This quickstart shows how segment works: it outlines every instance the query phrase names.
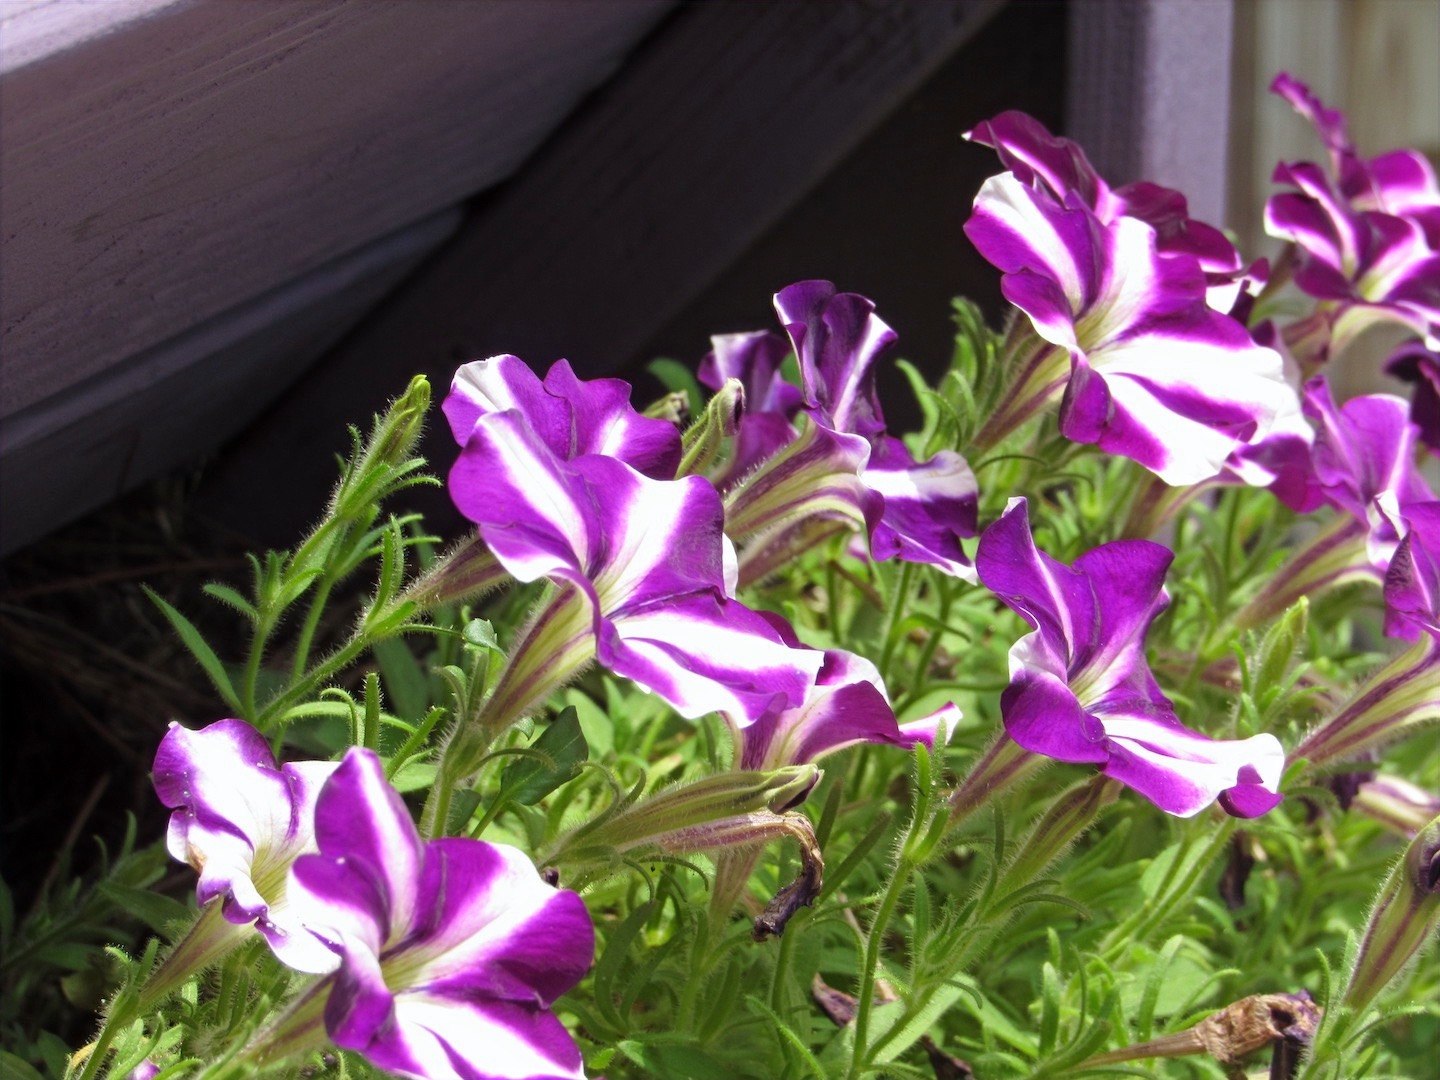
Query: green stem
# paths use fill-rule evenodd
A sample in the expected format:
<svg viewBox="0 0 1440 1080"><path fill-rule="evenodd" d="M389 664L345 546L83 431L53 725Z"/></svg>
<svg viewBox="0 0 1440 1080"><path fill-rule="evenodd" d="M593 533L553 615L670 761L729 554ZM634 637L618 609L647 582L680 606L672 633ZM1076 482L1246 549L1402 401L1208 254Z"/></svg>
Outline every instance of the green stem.
<svg viewBox="0 0 1440 1080"><path fill-rule="evenodd" d="M262 612L257 620L254 634L252 638L242 681L241 702L246 718L258 723L256 693L259 672L263 655L274 627L273 617L267 612Z"/></svg>
<svg viewBox="0 0 1440 1080"><path fill-rule="evenodd" d="M909 595L913 582L914 564L906 562L902 564L894 596L889 610L881 660L879 666L882 676L882 680L888 683L891 667L899 641L898 629L903 617L902 613L908 602Z"/></svg>
<svg viewBox="0 0 1440 1080"><path fill-rule="evenodd" d="M856 1080L865 1061L867 1048L868 1032L879 960L879 951L889 924L902 893L908 884L913 867L902 857L893 871L867 937L863 965L857 990L857 1001L852 1058L846 1080Z"/></svg>
<svg viewBox="0 0 1440 1080"><path fill-rule="evenodd" d="M1228 842L1236 827L1236 819L1227 817L1211 837L1209 842L1198 858L1194 860L1178 881L1173 875L1179 869L1194 846L1194 832L1181 843L1170 879L1157 895L1140 906L1132 915L1111 931L1107 938L1108 944L1102 948L1102 955L1111 960L1133 942L1142 941L1192 892L1219 852Z"/></svg>
<svg viewBox="0 0 1440 1080"><path fill-rule="evenodd" d="M307 696L322 682L345 667L375 643L362 627L352 639L330 656L316 665L299 682L292 682L290 686L269 701L253 722L262 731L296 701Z"/></svg>
<svg viewBox="0 0 1440 1080"><path fill-rule="evenodd" d="M292 682L302 678L306 669L313 640L327 601L335 583L334 579L327 573L322 579L312 600L295 646L295 651L291 673Z"/></svg>

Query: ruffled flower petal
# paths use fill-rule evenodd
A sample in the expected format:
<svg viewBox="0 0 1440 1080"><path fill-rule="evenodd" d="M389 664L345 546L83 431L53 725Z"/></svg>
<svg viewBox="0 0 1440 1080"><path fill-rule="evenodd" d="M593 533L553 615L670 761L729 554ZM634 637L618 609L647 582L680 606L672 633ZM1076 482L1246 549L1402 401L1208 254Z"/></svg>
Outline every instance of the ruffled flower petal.
<svg viewBox="0 0 1440 1080"><path fill-rule="evenodd" d="M1069 762L1097 764L1105 774L1129 785L1168 813L1189 817L1219 799L1228 813L1256 817L1277 805L1285 752L1272 735L1261 735L1242 741L1212 740L1183 726L1150 672L1144 654L1144 638L1150 624L1168 601L1162 583L1172 557L1167 549L1147 541L1117 541L1092 549L1068 567L1038 549L1033 542L1025 499L1012 499L1002 517L982 534L976 564L981 581L1035 628L1010 649L1011 682L1000 700L1007 735L1024 750Z"/></svg>
<svg viewBox="0 0 1440 1080"><path fill-rule="evenodd" d="M333 966L333 959L317 949L297 924L287 898L287 871L298 856L314 849L314 809L320 788L337 766L327 762L301 762L277 766L267 741L252 727L240 720L226 719L194 732L173 723L158 747L153 769L153 784L163 804L173 809L166 844L173 857L188 863L198 871L197 900L203 905L218 900L227 921L241 925L253 923L284 962L305 971L323 971Z"/></svg>
<svg viewBox="0 0 1440 1080"><path fill-rule="evenodd" d="M542 381L520 358L508 354L466 364L458 370L442 408L458 444L464 448L481 417L510 410L519 411L538 439L562 461L592 453L616 457L645 475L662 479L673 478L680 459L680 433L671 422L643 416L630 405L630 385L619 379L579 380L567 360L556 361Z"/></svg>
<svg viewBox="0 0 1440 1080"><path fill-rule="evenodd" d="M335 1044L360 1052L381 1069L425 1079L583 1077L580 1052L548 1007L582 978L593 960L594 938L588 914L578 896L546 885L528 859L516 849L458 837L423 843L398 795L389 786L378 758L371 751L351 749L320 795L317 810L319 853L296 860L292 873L296 908L311 931L335 953L341 966L329 980L325 1024Z"/></svg>

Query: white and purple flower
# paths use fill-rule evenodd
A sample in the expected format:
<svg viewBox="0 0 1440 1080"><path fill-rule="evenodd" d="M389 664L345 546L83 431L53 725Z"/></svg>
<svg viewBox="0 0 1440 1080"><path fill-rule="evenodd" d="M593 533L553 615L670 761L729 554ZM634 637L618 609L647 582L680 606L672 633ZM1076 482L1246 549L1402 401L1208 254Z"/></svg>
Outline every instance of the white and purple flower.
<svg viewBox="0 0 1440 1080"><path fill-rule="evenodd" d="M450 493L462 513L478 524L482 538L506 570L521 582L549 579L569 588L580 604L571 616L575 667L593 655L607 668L660 695L688 718L720 710L752 722L777 703L802 702L823 660L818 652L789 649L766 620L729 597L734 587L734 553L723 533L724 513L719 496L709 482L698 475L678 480L653 480L618 458L587 452L568 460L557 454L529 413L516 408L479 415L450 476ZM545 670L536 676L553 681L557 656L541 657Z"/></svg>
<svg viewBox="0 0 1440 1080"><path fill-rule="evenodd" d="M1183 726L1150 672L1144 654L1144 638L1151 621L1169 603L1162 584L1173 554L1161 545L1142 540L1116 541L1091 550L1069 567L1039 550L1033 542L1025 499L1012 499L1003 515L982 534L976 563L981 582L1034 627L1010 651L1011 681L1000 702L1008 736L1026 751L1068 762L1096 764L1107 775L1130 786L1167 812L1181 817L1195 815L1216 800L1232 815L1250 817L1262 815L1277 805L1285 752L1273 735L1262 734L1243 740L1212 740Z"/></svg>
<svg viewBox="0 0 1440 1080"><path fill-rule="evenodd" d="M631 406L629 384L619 379L580 380L566 360L555 361L542 381L522 359L507 354L465 364L458 370L442 407L457 443L465 448L482 417L509 410L518 410L544 445L562 461L593 453L617 458L643 474L656 479L673 479L682 453L679 430L667 421L643 416Z"/></svg>
<svg viewBox="0 0 1440 1080"><path fill-rule="evenodd" d="M1440 332L1440 187L1428 162L1414 150L1396 150L1368 160L1359 155L1350 141L1342 113L1325 107L1304 84L1283 72L1271 86L1315 126L1330 155L1330 172L1311 162L1279 163L1273 179L1294 189L1271 196L1264 215L1269 234L1293 242L1300 253L1294 281L1305 294L1334 303L1332 347L1340 347L1363 327L1378 319L1398 321L1433 341Z"/></svg>
<svg viewBox="0 0 1440 1080"><path fill-rule="evenodd" d="M873 302L857 294L839 292L830 281L794 283L777 293L773 301L797 358L802 384L798 394L774 374L786 351L779 336L762 333L719 339L703 373L711 384L722 375L738 378L747 386L747 407L735 460L743 475L727 490L728 527L737 540L751 540L746 567L769 565L754 550L774 546L786 550L791 531L813 526L817 519L837 519L866 533L872 557L932 565L949 574L973 581L973 569L959 542L975 535L978 487L963 456L943 450L921 463L900 440L888 435L874 384L876 359L895 341L895 332L876 315ZM802 420L798 436L790 421L798 412Z"/></svg>
<svg viewBox="0 0 1440 1080"><path fill-rule="evenodd" d="M969 140L994 149L1006 168L1023 184L1047 189L1058 203L1077 202L1090 210L1102 224L1109 224L1122 217L1136 218L1155 229L1157 250L1163 255L1182 254L1195 257L1207 274L1232 279L1242 268L1242 257L1222 231L1189 216L1188 205L1183 193L1144 180L1113 190L1096 171L1081 147L1071 140L1055 136L1036 119L1018 110L1008 110L978 124L964 136Z"/></svg>
<svg viewBox="0 0 1440 1080"><path fill-rule="evenodd" d="M296 858L315 849L313 818L318 792L337 767L334 763L313 761L277 765L266 739L244 721L226 718L194 732L173 723L159 745L153 768L153 784L162 803L172 809L166 844L172 856L191 865L200 874L195 896L202 907L215 902L227 923L242 927L253 925L285 963L302 971L322 972L334 963L299 926L288 899L288 872Z"/></svg>
<svg viewBox="0 0 1440 1080"><path fill-rule="evenodd" d="M1417 340L1403 345L1393 353L1386 363L1386 373L1414 385L1410 408L1410 419L1418 427L1420 440L1436 455L1440 455L1440 352L1426 347Z"/></svg>
<svg viewBox="0 0 1440 1080"><path fill-rule="evenodd" d="M824 651L824 665L806 699L799 707L772 709L750 726L736 727L740 743L739 768L761 772L812 762L826 755L862 743L887 744L909 749L920 743L932 748L946 743L961 715L953 703L914 721L900 724L890 703L880 673L871 661L842 649L828 649ZM767 616L780 634L794 648L802 647L792 628L777 616ZM789 803L791 807L804 799L804 792Z"/></svg>
<svg viewBox="0 0 1440 1080"><path fill-rule="evenodd" d="M1285 381L1280 355L1256 343L1243 325L1207 305L1204 268L1194 255L1162 252L1155 227L1125 214L1106 222L1074 196L1062 203L1046 186L1031 186L1008 172L985 181L964 231L982 255L1003 271L1002 293L1028 315L1039 337L1055 348L1039 353L1034 367L1017 385L1020 399L1001 403L1010 425L1018 424L1060 396L1060 428L1065 437L1138 461L1170 485L1191 485L1217 475L1238 448L1268 435L1278 415L1294 410L1294 391Z"/></svg>
<svg viewBox="0 0 1440 1080"><path fill-rule="evenodd" d="M424 842L373 752L352 748L324 786L314 810L318 853L303 856L294 863L289 890L294 913L339 966L308 998L324 997L324 1027L336 1045L359 1052L382 1069L427 1080L510 1080L584 1077L580 1052L550 1006L582 978L593 960L594 934L587 910L577 894L547 885L525 854L511 847L458 837Z"/></svg>

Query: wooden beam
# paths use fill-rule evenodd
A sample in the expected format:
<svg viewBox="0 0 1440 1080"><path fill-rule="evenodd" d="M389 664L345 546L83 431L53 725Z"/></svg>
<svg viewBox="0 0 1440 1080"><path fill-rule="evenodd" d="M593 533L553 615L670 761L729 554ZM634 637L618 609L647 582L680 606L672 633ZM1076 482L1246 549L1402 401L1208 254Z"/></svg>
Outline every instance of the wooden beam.
<svg viewBox="0 0 1440 1080"><path fill-rule="evenodd" d="M1183 190L1196 218L1223 224L1227 188L1234 0L1086 0L1071 5L1070 91L1068 133L1081 143L1104 177L1117 184L1145 179Z"/></svg>
<svg viewBox="0 0 1440 1080"><path fill-rule="evenodd" d="M665 12L673 0L609 0L601 5L539 0L513 4L419 0L347 3L340 0L123 0L90 4L45 0L5 8L0 37L0 278L1 418L83 382L231 308L503 180Z"/></svg>
<svg viewBox="0 0 1440 1080"><path fill-rule="evenodd" d="M170 342L6 418L0 429L0 555L14 550L200 452L211 449L245 425L274 396L278 394L457 226L461 215L452 209L311 272L304 278L212 319Z"/></svg>
<svg viewBox="0 0 1440 1080"><path fill-rule="evenodd" d="M246 516L281 508L269 487L281 460L303 503L330 483L331 455L345 423L366 415L418 370L429 374L443 393L458 361L508 350L539 364L563 355L594 374L630 362L643 343L795 203L999 8L998 0L927 0L745 3L721 0L679 9L504 190L483 205L452 244L253 430L219 467L211 509ZM293 523L280 519L271 533L278 540Z"/></svg>

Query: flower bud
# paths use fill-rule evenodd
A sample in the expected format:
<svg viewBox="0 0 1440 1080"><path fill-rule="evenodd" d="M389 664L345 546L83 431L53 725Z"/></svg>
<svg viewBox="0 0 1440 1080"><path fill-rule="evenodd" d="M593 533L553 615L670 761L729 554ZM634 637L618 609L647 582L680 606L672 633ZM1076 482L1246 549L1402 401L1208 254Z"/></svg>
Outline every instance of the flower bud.
<svg viewBox="0 0 1440 1080"><path fill-rule="evenodd" d="M458 543L438 559L398 597L399 601L410 601L427 610L446 604L456 604L476 599L508 580L509 576L486 546L477 533Z"/></svg>
<svg viewBox="0 0 1440 1080"><path fill-rule="evenodd" d="M728 378L710 400L705 410L684 434L682 441L682 457L677 476L705 473L719 457L727 441L736 434L745 405L745 391L739 379Z"/></svg>
<svg viewBox="0 0 1440 1080"><path fill-rule="evenodd" d="M1381 890L1361 940L1343 998L1345 1004L1358 1012L1363 1011L1383 988L1396 977L1431 940L1440 921L1440 817L1436 817L1416 836L1390 874Z"/></svg>
<svg viewBox="0 0 1440 1080"><path fill-rule="evenodd" d="M1440 815L1440 797L1399 777L1379 775L1373 775L1359 784L1350 802L1351 808L1360 811L1395 832L1411 839L1433 819Z"/></svg>

